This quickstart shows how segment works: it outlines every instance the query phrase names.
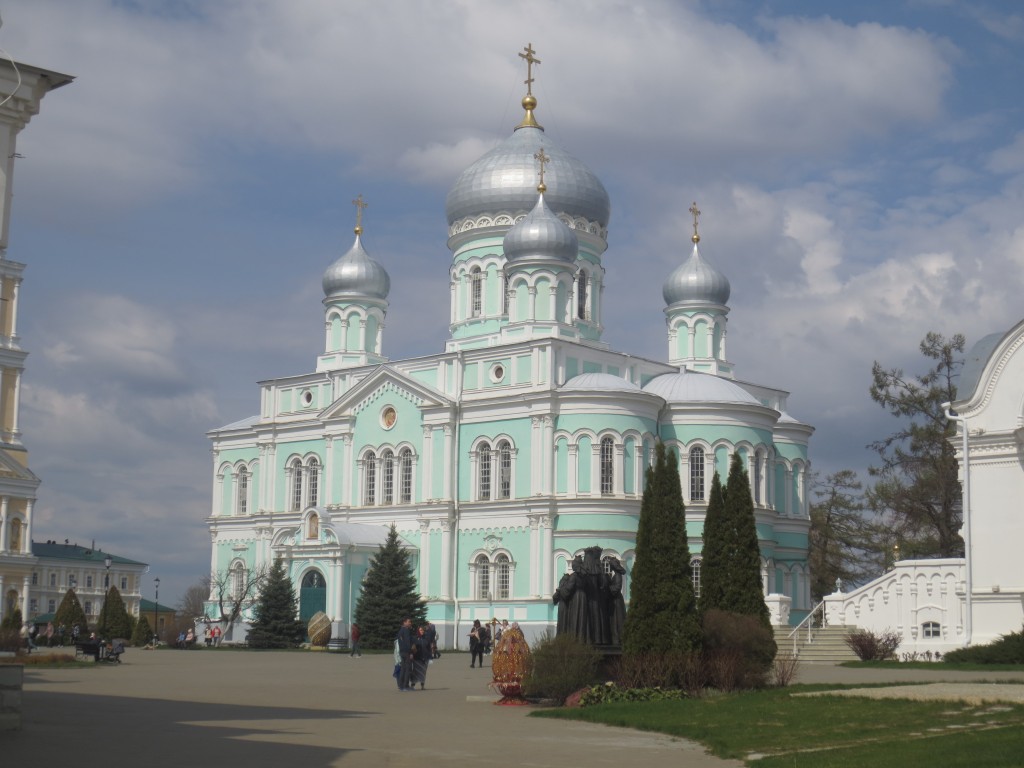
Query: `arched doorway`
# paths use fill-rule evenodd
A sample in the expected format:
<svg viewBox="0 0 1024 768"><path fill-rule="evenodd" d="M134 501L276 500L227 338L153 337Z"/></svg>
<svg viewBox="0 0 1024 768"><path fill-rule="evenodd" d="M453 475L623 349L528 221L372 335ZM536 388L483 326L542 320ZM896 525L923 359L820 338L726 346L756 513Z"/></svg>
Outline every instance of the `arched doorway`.
<svg viewBox="0 0 1024 768"><path fill-rule="evenodd" d="M326 610L326 581L322 573L314 569L309 571L303 576L300 588L299 600L300 604L299 617L305 625L316 612Z"/></svg>

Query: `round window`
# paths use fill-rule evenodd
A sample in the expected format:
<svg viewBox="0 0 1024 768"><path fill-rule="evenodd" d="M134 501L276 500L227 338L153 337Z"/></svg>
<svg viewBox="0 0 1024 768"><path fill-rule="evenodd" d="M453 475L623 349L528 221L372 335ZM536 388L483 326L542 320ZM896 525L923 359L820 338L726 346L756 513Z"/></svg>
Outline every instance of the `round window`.
<svg viewBox="0 0 1024 768"><path fill-rule="evenodd" d="M501 382L505 376L505 370L503 364L495 364L490 371L490 378L495 383Z"/></svg>
<svg viewBox="0 0 1024 768"><path fill-rule="evenodd" d="M381 413L381 420L382 426L386 429L391 429L397 421L397 411L391 406L386 406Z"/></svg>
<svg viewBox="0 0 1024 768"><path fill-rule="evenodd" d="M304 390L301 396L302 403L306 406L310 406L313 401L313 395L311 391L307 390Z"/></svg>

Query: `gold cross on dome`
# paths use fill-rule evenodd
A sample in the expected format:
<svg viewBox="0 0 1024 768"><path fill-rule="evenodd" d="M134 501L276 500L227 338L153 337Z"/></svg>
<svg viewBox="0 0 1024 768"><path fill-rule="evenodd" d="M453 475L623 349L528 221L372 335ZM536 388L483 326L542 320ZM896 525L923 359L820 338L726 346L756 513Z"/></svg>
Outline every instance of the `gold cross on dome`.
<svg viewBox="0 0 1024 768"><path fill-rule="evenodd" d="M357 208L355 233L358 235L362 233L362 227L361 223L363 210L369 205L363 200L361 193L351 203Z"/></svg>
<svg viewBox="0 0 1024 768"><path fill-rule="evenodd" d="M551 159L544 151L543 146L534 154L533 158L539 162L539 180L538 191L543 192L547 189L544 181L545 165L551 161Z"/></svg>
<svg viewBox="0 0 1024 768"><path fill-rule="evenodd" d="M694 232L691 239L695 244L699 242L700 238L698 231L698 219L702 212L697 207L696 201L688 210L693 215L693 224Z"/></svg>
<svg viewBox="0 0 1024 768"><path fill-rule="evenodd" d="M527 86L527 95L532 95L532 83L534 79L532 76L532 68L533 64L539 64L542 62L534 56L535 52L532 47L532 43L528 43L523 52L519 53L518 56L526 61L528 65L528 74L527 78L524 82Z"/></svg>

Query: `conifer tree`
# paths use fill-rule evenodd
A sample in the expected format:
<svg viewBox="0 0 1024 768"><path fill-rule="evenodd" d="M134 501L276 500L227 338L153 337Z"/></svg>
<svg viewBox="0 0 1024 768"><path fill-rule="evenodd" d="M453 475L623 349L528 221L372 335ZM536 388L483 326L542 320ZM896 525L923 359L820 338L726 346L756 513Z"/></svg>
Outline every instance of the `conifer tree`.
<svg viewBox="0 0 1024 768"><path fill-rule="evenodd" d="M152 641L153 633L147 617L145 615L141 615L135 626L131 636L131 646L140 647L147 645Z"/></svg>
<svg viewBox="0 0 1024 768"><path fill-rule="evenodd" d="M365 648L391 649L401 623L405 617L411 617L415 627L426 623L426 608L417 588L417 582L409 552L400 546L397 530L392 524L385 542L371 560L356 607L355 620L361 631L361 643Z"/></svg>
<svg viewBox="0 0 1024 768"><path fill-rule="evenodd" d="M86 616L74 590L69 588L54 615L53 623L56 629L64 626L64 642L69 641L72 635L73 625L78 624L81 638L88 638L88 624Z"/></svg>
<svg viewBox="0 0 1024 768"><path fill-rule="evenodd" d="M760 552L754 514L754 506L747 474L743 466L739 453L733 453L728 481L722 495L722 513L705 522L703 556L701 572L701 615L714 608L733 613L754 616L770 629L770 615L763 595ZM709 502L708 518L712 517L713 497ZM712 491L714 497L714 480Z"/></svg>
<svg viewBox="0 0 1024 768"><path fill-rule="evenodd" d="M20 608L14 608L11 612L6 615L0 623L0 629L16 631L20 631L23 623L22 616Z"/></svg>
<svg viewBox="0 0 1024 768"><path fill-rule="evenodd" d="M297 603L292 582L285 570L283 560L278 558L269 572L259 594L259 598L254 609L255 620L248 637L248 646L259 648L285 648L298 646L305 636L305 626L297 618Z"/></svg>
<svg viewBox="0 0 1024 768"><path fill-rule="evenodd" d="M636 559L633 569L630 593L630 603L623 632L623 652L627 654L642 654L674 651L689 652L699 647L700 634L690 567L690 557L685 524L685 509L682 497L676 454L658 442L654 463L647 471L636 541Z"/></svg>
<svg viewBox="0 0 1024 768"><path fill-rule="evenodd" d="M96 631L99 637L106 639L120 638L126 639L132 635L132 623L117 586L111 585L108 590L97 622Z"/></svg>

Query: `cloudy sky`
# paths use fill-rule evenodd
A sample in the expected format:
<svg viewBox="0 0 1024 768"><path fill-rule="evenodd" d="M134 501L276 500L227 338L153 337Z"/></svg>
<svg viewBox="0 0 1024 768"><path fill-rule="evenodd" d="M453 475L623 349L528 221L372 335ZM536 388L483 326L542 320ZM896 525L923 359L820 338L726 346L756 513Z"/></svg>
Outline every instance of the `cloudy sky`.
<svg viewBox="0 0 1024 768"><path fill-rule="evenodd" d="M661 282L688 253L692 200L702 208L702 252L732 280L729 351L740 378L791 390L790 411L817 427L812 454L817 470L865 469L873 458L864 446L894 427L867 395L872 361L920 369L917 343L928 330L977 338L1021 319L1024 262L1024 10L1016 3L930 0L711 2L412 0L7 0L0 3L0 47L17 60L76 76L75 83L50 94L20 139L9 257L27 264L19 329L28 357L21 424L41 485L34 538L72 539L150 563L170 603L208 569L212 463L205 431L252 414L258 409L258 380L312 370L323 341L320 275L351 244L354 196L367 198L364 245L393 275L384 352L393 358L441 351L448 330L445 193L461 169L504 137L518 121L525 74L516 53L531 41L542 63L536 71L537 117L554 141L591 166L613 199L606 283L606 340L619 349L662 360L666 358Z"/></svg>

